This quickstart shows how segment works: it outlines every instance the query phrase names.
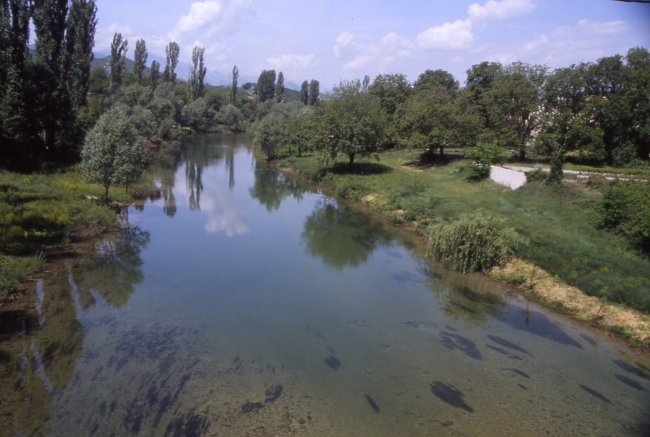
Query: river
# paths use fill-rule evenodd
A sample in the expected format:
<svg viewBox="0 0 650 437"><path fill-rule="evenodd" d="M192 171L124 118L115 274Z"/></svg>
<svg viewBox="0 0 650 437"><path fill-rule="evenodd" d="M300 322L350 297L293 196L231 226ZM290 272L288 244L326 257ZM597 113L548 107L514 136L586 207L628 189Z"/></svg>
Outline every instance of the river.
<svg viewBox="0 0 650 437"><path fill-rule="evenodd" d="M36 282L28 311L0 311L0 436L330 436L650 436L650 358L605 335L529 301L488 277L451 272L424 259L422 242L356 205L329 197L310 184L274 169L254 157L248 135L211 135L186 140L181 150L151 169L162 194L128 208L129 229L84 244L91 256L63 257L59 269Z"/></svg>

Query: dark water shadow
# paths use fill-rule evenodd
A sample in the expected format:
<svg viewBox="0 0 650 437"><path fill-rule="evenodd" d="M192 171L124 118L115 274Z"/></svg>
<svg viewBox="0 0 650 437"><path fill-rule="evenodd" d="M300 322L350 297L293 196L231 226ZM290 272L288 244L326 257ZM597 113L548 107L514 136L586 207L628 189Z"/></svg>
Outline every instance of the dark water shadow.
<svg viewBox="0 0 650 437"><path fill-rule="evenodd" d="M392 172L392 168L384 164L376 163L368 163L364 162L351 164L341 162L337 162L329 169L326 171L336 174L345 174L368 175L384 174Z"/></svg>
<svg viewBox="0 0 650 437"><path fill-rule="evenodd" d="M473 359L484 360L480 351L476 346L475 343L470 340L466 338L456 334L452 334L445 331L441 331L441 341L442 345L451 350L458 350L462 351L465 355Z"/></svg>
<svg viewBox="0 0 650 437"><path fill-rule="evenodd" d="M541 312L533 310L528 310L522 311L518 309L515 311L508 311L504 313L502 321L515 329L525 331L562 345L575 347L579 349L583 349L583 345L567 334L560 326L549 319L549 317Z"/></svg>
<svg viewBox="0 0 650 437"><path fill-rule="evenodd" d="M0 310L0 342L13 335L22 333L25 334L30 334L34 328L39 328L38 318L35 315L26 313L23 311L4 311Z"/></svg>
<svg viewBox="0 0 650 437"><path fill-rule="evenodd" d="M529 355L531 354L524 349L524 348L501 337L493 335L488 335L487 337L494 342L500 345L509 349Z"/></svg>
<svg viewBox="0 0 650 437"><path fill-rule="evenodd" d="M637 390L642 391L647 391L642 385L632 379L622 375L616 374L615 373L615 378L621 382Z"/></svg>
<svg viewBox="0 0 650 437"><path fill-rule="evenodd" d="M604 402L611 404L611 401L603 395L595 390L587 386L580 384L579 385L581 389L582 389L593 396Z"/></svg>
<svg viewBox="0 0 650 437"><path fill-rule="evenodd" d="M462 409L471 413L475 410L465 402L463 393L452 385L445 384L440 381L434 381L430 386L431 392L442 401L454 407Z"/></svg>
<svg viewBox="0 0 650 437"><path fill-rule="evenodd" d="M650 380L650 369L647 368L639 363L635 363L633 364L629 363L616 359L612 359L612 362L625 371L633 374L643 379Z"/></svg>
<svg viewBox="0 0 650 437"><path fill-rule="evenodd" d="M392 279L396 281L399 284L403 286L409 284L409 283L414 284L420 284L424 282L421 277L413 273L406 270L402 270L401 272L395 273L391 275Z"/></svg>

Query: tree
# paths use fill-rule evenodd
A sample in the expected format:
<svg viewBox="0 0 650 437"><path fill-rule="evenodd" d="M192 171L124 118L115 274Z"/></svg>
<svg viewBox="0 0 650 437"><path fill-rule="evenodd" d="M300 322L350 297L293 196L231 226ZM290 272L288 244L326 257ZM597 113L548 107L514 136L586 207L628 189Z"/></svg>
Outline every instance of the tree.
<svg viewBox="0 0 650 437"><path fill-rule="evenodd" d="M410 96L412 91L411 87L404 74L385 74L377 76L369 88L369 92L379 98L382 106L389 115L394 114L398 105L405 102Z"/></svg>
<svg viewBox="0 0 650 437"><path fill-rule="evenodd" d="M284 82L284 77L282 72L279 72L277 80L275 94L276 94L276 98L278 103L281 103L283 99L284 89L285 91Z"/></svg>
<svg viewBox="0 0 650 437"><path fill-rule="evenodd" d="M308 105L309 101L309 83L306 79L301 85L300 95L300 100L304 105Z"/></svg>
<svg viewBox="0 0 650 437"><path fill-rule="evenodd" d="M264 102L268 100L273 98L275 94L275 86L276 74L275 70L263 70L259 76L256 91L261 101Z"/></svg>
<svg viewBox="0 0 650 437"><path fill-rule="evenodd" d="M229 127L234 130L240 130L240 124L244 119L243 113L232 104L229 104L222 107L217 115L218 122L225 124Z"/></svg>
<svg viewBox="0 0 650 437"><path fill-rule="evenodd" d="M604 150L603 135L602 129L594 121L594 113L593 108L598 106L598 96L588 100L585 90L586 85L583 75L583 66L574 66L558 69L548 76L544 88L544 94L543 113L538 134L534 142L536 148L539 152L550 155L552 167L547 183L562 183L563 173L562 169L565 153L574 150L578 150L582 153L588 152L590 157L601 156Z"/></svg>
<svg viewBox="0 0 650 437"><path fill-rule="evenodd" d="M387 119L379 98L369 93L361 93L354 82L343 82L334 88L333 95L331 99L321 103L320 107L316 137L316 146L324 152L327 158L335 159L341 154L347 155L350 165L354 164L355 157L362 157L374 155L380 150L384 137Z"/></svg>
<svg viewBox="0 0 650 437"><path fill-rule="evenodd" d="M60 76L60 57L62 53L66 27L66 19L68 12L68 0L34 0L32 14L36 39L35 44L36 60L46 64L53 73L58 77Z"/></svg>
<svg viewBox="0 0 650 437"><path fill-rule="evenodd" d="M255 130L255 142L260 146L262 150L267 156L267 160L270 161L276 157L279 148L286 140L285 118L279 112L273 112L256 123Z"/></svg>
<svg viewBox="0 0 650 437"><path fill-rule="evenodd" d="M134 64L133 71L138 79L138 83L142 83L142 79L146 64L148 56L145 40L137 40L134 55Z"/></svg>
<svg viewBox="0 0 650 437"><path fill-rule="evenodd" d="M179 61L179 57L180 49L178 43L171 41L166 48L166 64L163 73L162 77L164 82L170 82L174 83L176 79L175 69Z"/></svg>
<svg viewBox="0 0 650 437"><path fill-rule="evenodd" d="M445 146L456 146L475 145L481 126L481 120L476 107L468 93L450 94L441 86L416 94L399 106L395 114L396 125L403 142L412 147L420 147L428 149L428 156L432 157L435 148L439 148L441 157Z"/></svg>
<svg viewBox="0 0 650 437"><path fill-rule="evenodd" d="M363 80L361 88L361 92L364 93L368 92L370 81L370 76L366 75L365 75Z"/></svg>
<svg viewBox="0 0 650 437"><path fill-rule="evenodd" d="M238 84L239 71L237 67L238 66L234 66L232 72L232 83L230 93L230 103L234 106L236 102L237 82Z"/></svg>
<svg viewBox="0 0 650 437"><path fill-rule="evenodd" d="M310 83L309 90L309 99L308 104L311 106L315 105L318 103L319 95L319 81L312 79Z"/></svg>
<svg viewBox="0 0 650 437"><path fill-rule="evenodd" d="M157 84L158 79L160 76L160 63L154 60L151 64L150 71L150 76L149 76L152 89L155 91Z"/></svg>
<svg viewBox="0 0 650 437"><path fill-rule="evenodd" d="M192 54L192 66L190 67L190 71L188 83L188 96L190 101L193 101L203 96L204 90L204 79L206 72L206 68L204 65L204 54L205 48L201 48L194 46Z"/></svg>
<svg viewBox="0 0 650 437"><path fill-rule="evenodd" d="M78 108L86 105L91 73L91 64L94 58L92 51L94 46L94 39L97 22L96 16L97 8L94 0L73 0L70 4L69 13L67 19L62 68L65 82L73 107Z"/></svg>
<svg viewBox="0 0 650 437"><path fill-rule="evenodd" d="M125 113L118 108L113 108L103 115L89 132L86 138L81 154L82 161L80 167L81 172L91 181L102 185L105 189L105 200L107 203L109 186L122 183L127 185L135 180L141 173L148 160L146 153L142 145L142 141L137 135Z"/></svg>
<svg viewBox="0 0 650 437"><path fill-rule="evenodd" d="M482 99L487 109L490 125L494 129L497 141L500 145L519 150L519 159L525 160L526 148L533 133L537 128L541 120L539 109L542 103L542 89L546 76L546 68L538 65L531 66L527 64L516 62L504 68L504 73L492 82L488 91L484 93Z"/></svg>
<svg viewBox="0 0 650 437"><path fill-rule="evenodd" d="M488 91L495 80L503 74L503 69L501 63L489 62L486 61L472 66L467 72L466 87L471 93L474 100L479 106L485 128L489 126L489 121L487 105L487 101L483 99L484 93Z"/></svg>
<svg viewBox="0 0 650 437"><path fill-rule="evenodd" d="M436 71L427 70L419 76L417 81L413 84L416 91L422 91L440 87L444 89L447 92L456 92L459 88L459 84L452 74L440 69L434 70Z"/></svg>
<svg viewBox="0 0 650 437"><path fill-rule="evenodd" d="M128 48L128 40L123 40L121 33L115 33L111 45L110 72L110 80L111 84L117 84L121 85L124 71L125 69L125 59Z"/></svg>

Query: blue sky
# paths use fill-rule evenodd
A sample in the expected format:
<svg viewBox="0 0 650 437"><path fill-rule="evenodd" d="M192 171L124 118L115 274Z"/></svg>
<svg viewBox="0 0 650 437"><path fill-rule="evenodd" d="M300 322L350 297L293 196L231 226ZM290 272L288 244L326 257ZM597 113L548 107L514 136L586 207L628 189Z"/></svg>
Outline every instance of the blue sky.
<svg viewBox="0 0 650 437"><path fill-rule="evenodd" d="M100 53L108 52L113 34L118 31L129 40L129 58L138 39L145 39L149 53L164 57L164 47L170 41L177 41L181 48L181 76L190 58L193 45L204 46L209 83L217 84L228 79L235 64L240 69L240 84L248 80L255 81L263 69L283 71L286 81L297 83L312 79L320 80L322 91L341 81L386 73L404 73L412 83L426 69L445 69L463 83L468 68L483 61L498 61L504 63L519 61L556 68L615 54L625 54L630 47L641 46L650 48L650 5L609 0L514 0L464 1L406 0L402 2L382 0L281 0L212 0L200 1L156 0L97 0L98 21L95 50Z"/></svg>

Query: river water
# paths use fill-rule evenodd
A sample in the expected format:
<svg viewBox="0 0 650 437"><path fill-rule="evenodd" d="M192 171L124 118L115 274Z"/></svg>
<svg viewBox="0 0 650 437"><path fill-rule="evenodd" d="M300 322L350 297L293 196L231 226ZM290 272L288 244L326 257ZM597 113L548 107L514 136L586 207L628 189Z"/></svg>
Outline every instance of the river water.
<svg viewBox="0 0 650 437"><path fill-rule="evenodd" d="M63 257L59 269L36 282L29 310L7 311L0 307L0 436L331 436L650 436L650 359L618 341L544 309L483 276L453 273L424 260L421 243L357 206L328 197L309 184L272 169L253 156L249 136L213 135L186 141L182 149L152 170L162 195L128 209L129 230L90 242L84 246L93 256Z"/></svg>

